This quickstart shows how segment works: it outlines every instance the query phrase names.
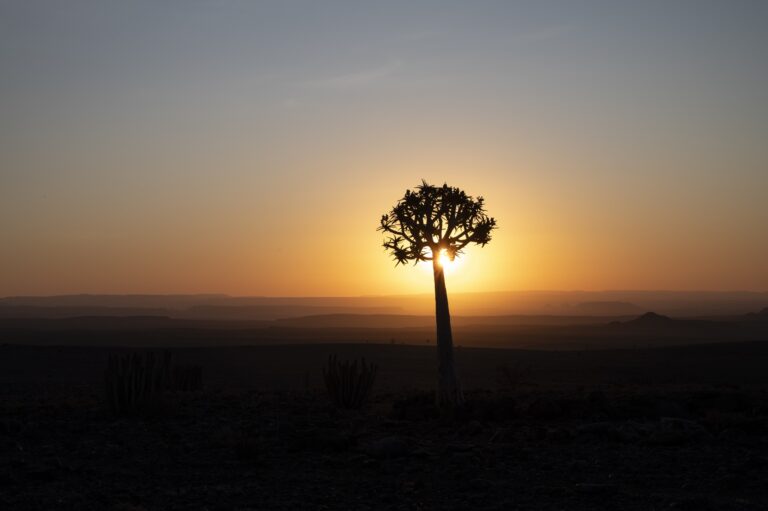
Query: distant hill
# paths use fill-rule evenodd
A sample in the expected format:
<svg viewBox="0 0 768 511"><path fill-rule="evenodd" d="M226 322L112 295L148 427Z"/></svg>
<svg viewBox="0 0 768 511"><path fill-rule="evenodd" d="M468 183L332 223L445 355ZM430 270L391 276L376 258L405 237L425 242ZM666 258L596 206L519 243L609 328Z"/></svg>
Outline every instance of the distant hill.
<svg viewBox="0 0 768 511"><path fill-rule="evenodd" d="M768 320L768 307L765 307L760 311L756 313L752 312L745 315L747 319L754 320Z"/></svg>
<svg viewBox="0 0 768 511"><path fill-rule="evenodd" d="M653 312L648 312L632 320L623 322L612 322L610 326L626 333L641 333L645 335L651 334L681 336L698 336L715 334L724 335L734 330L736 324L729 321L718 320L688 319L675 319Z"/></svg>
<svg viewBox="0 0 768 511"><path fill-rule="evenodd" d="M626 323L626 324L631 325L645 326L660 327L669 326L678 322L680 320L674 320L670 317L658 314L654 312L647 312L639 317Z"/></svg>

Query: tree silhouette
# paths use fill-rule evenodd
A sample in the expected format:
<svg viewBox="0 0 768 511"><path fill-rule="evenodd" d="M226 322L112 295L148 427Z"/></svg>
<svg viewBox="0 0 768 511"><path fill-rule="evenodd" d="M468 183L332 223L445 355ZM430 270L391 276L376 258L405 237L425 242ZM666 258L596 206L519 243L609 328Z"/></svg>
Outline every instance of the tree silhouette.
<svg viewBox="0 0 768 511"><path fill-rule="evenodd" d="M486 215L483 197L474 198L458 188L445 184L441 187L433 186L422 180L422 184L406 192L389 213L382 215L378 229L387 235L382 245L393 257L397 265L409 262L432 261L433 265L435 292L438 363L438 384L436 398L439 407L454 406L463 403L463 396L457 380L454 364L452 335L447 294L443 267L440 263L440 255L443 251L450 260L461 254L463 249L473 242L482 246L490 242L492 230L496 228L496 220Z"/></svg>

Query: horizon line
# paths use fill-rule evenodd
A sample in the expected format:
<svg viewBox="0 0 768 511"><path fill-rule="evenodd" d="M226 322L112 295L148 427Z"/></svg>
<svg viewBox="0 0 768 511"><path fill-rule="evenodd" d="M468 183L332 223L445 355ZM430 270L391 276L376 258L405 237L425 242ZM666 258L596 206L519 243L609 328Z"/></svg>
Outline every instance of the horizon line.
<svg viewBox="0 0 768 511"><path fill-rule="evenodd" d="M246 294L242 295L214 292L172 293L122 293L106 292L102 293L86 292L84 293L25 294L17 294L0 296L0 300L23 298L87 297L103 297L107 296L118 297L194 297L239 298L290 299L331 299L421 297L432 297L432 293L371 294L357 295L282 295ZM737 289L727 290L693 289L678 290L666 289L607 289L595 290L573 289L527 289L523 290L483 291L457 291L450 294L454 295L491 294L582 293L592 294L607 293L658 293L681 294L768 294L768 290L753 290Z"/></svg>

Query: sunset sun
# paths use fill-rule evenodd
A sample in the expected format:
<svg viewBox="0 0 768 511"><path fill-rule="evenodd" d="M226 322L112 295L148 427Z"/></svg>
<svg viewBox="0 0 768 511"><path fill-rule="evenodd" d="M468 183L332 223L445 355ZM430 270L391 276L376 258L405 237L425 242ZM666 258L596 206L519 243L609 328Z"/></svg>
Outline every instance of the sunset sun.
<svg viewBox="0 0 768 511"><path fill-rule="evenodd" d="M453 274L463 266L465 255L456 256L452 262L445 250L440 250L438 257L438 263L444 270L446 275L450 275ZM418 266L422 268L427 273L431 275L433 271L433 266L432 261L424 261L418 263Z"/></svg>
<svg viewBox="0 0 768 511"><path fill-rule="evenodd" d="M460 258L455 257L452 261L449 256L445 250L440 250L438 257L438 262L447 272L451 272L457 269L460 264Z"/></svg>

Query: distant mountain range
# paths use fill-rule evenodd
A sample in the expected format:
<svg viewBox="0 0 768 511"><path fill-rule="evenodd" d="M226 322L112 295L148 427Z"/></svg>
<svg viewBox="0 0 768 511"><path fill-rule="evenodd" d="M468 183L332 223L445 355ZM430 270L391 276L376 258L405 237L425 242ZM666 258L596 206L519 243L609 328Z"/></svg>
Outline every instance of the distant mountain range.
<svg viewBox="0 0 768 511"><path fill-rule="evenodd" d="M85 295L7 297L0 299L0 317L45 317L158 315L190 319L267 320L314 315L339 314L379 314L432 315L435 308L432 294L392 296L330 297L235 297L219 294L181 295ZM602 316L606 317L637 316L648 310L674 317L720 316L739 315L762 310L764 315L768 302L768 293L742 292L605 291L599 292L567 291L519 291L521 292L449 293L451 312L458 316L526 315L531 316Z"/></svg>

